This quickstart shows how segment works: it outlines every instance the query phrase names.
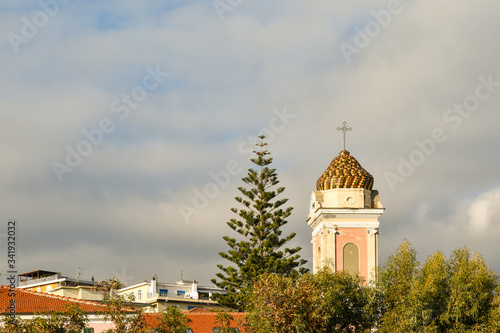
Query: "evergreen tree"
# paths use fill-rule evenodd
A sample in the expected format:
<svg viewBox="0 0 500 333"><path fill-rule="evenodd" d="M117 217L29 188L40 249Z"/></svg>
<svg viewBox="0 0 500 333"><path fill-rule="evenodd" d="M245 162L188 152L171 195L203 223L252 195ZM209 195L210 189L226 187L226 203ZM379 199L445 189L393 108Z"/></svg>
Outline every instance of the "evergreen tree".
<svg viewBox="0 0 500 333"><path fill-rule="evenodd" d="M287 224L286 220L291 214L293 207L283 208L288 199L276 199L284 191L284 187L275 188L279 182L275 170L268 167L272 162L272 158L268 157L270 153L263 148L267 145L264 136L260 136L260 141L257 145L260 149L253 153L257 156L250 159L258 168L249 170L247 176L241 179L250 188L238 187L243 196L234 198L245 208L239 210L235 208L231 209L240 218L233 218L227 223L230 228L238 233L240 240L229 236L222 237L231 249L226 252L219 252L221 257L231 262L233 266L216 265L222 272L215 274L221 281L212 280L217 286L226 290L226 295L216 295L215 299L222 305L242 311L246 308L246 299L247 289L251 287L258 276L264 273L274 273L293 277L308 270L301 266L307 262L297 254L302 248L283 248L284 245L295 237L295 233L282 237L282 227Z"/></svg>

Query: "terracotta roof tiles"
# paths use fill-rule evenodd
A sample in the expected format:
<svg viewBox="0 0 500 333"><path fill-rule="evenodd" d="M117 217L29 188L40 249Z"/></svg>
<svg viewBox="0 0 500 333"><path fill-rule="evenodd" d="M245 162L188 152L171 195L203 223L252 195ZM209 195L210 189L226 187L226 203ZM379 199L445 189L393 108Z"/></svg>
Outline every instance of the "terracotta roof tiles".
<svg viewBox="0 0 500 333"><path fill-rule="evenodd" d="M213 332L212 328L219 326L215 318L216 318L217 312L212 312L204 309L198 308L190 310L185 312L185 313L190 321L188 324L194 333L211 333ZM231 322L230 327L236 327L241 331L239 332L244 332L244 327L238 324L240 319L245 317L247 313L235 312L230 312L234 319ZM146 314L146 320L148 327L153 328L158 324L162 314Z"/></svg>
<svg viewBox="0 0 500 333"><path fill-rule="evenodd" d="M91 313L104 310L106 306L97 302L66 297L22 289L16 288L15 303L17 314L45 313L51 310L59 311L64 310L68 304L77 304L84 312ZM9 305L12 298L8 295L10 290L9 286L0 286L0 314L4 314L9 313ZM136 310L128 309L132 311Z"/></svg>

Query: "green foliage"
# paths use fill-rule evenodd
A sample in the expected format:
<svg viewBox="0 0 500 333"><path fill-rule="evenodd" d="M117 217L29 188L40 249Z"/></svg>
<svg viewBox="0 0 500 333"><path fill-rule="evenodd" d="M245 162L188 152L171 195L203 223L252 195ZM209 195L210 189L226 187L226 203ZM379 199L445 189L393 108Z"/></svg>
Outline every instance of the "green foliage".
<svg viewBox="0 0 500 333"><path fill-rule="evenodd" d="M92 288L95 291L97 291L106 296L110 294L115 295L120 288L124 287L124 284L117 278L114 278L110 279L103 280L96 282Z"/></svg>
<svg viewBox="0 0 500 333"><path fill-rule="evenodd" d="M490 270L482 257L464 247L455 250L448 259L439 251L428 257L422 267L416 259L416 251L408 241L404 241L379 272L376 286L367 286L356 276L352 276L345 272L332 272L324 269L313 276L307 274L294 279L276 275L264 275L256 282L250 298L253 305L247 318L248 327L255 333L302 332L368 332L376 330L380 332L436 332L500 332L500 287L497 274Z"/></svg>
<svg viewBox="0 0 500 333"><path fill-rule="evenodd" d="M383 296L383 313L380 323L379 332L494 332L499 330L495 320L498 315L498 295L494 292L498 285L498 276L488 268L483 258L477 253L471 253L469 249L463 247L454 251L447 261L442 252L436 252L428 258L420 269L416 260L416 252L406 240L388 261L379 274L380 278L378 285L379 290Z"/></svg>
<svg viewBox="0 0 500 333"><path fill-rule="evenodd" d="M351 275L346 272L334 272L329 269L324 269L314 275L305 274L295 278L274 274L264 274L256 282L250 295L251 305L247 319L247 326L253 333L310 332L320 333L333 332L368 332L373 326L377 304L372 297L374 290L370 287L363 285L359 275Z"/></svg>
<svg viewBox="0 0 500 333"><path fill-rule="evenodd" d="M249 189L238 187L243 196L234 198L245 208L241 209L232 208L232 212L238 215L240 219L234 218L227 222L228 226L238 234L240 240L227 236L222 237L231 249L226 252L220 252L219 255L233 264L233 266L216 265L222 271L215 275L221 280L212 279L213 283L227 291L227 295L216 295L215 299L222 305L242 311L246 308L247 304L246 296L247 288L251 287L258 276L264 273L274 273L286 276L297 276L300 272L305 273L307 269L299 267L306 263L298 254L300 247L283 249L284 245L295 237L295 233L282 237L282 227L287 224L286 220L291 214L293 207L283 208L288 200L276 198L284 191L284 187L275 188L279 182L275 170L268 167L272 162L272 158L268 157L269 152L263 148L267 145L261 135L260 150L254 152L257 156L250 160L257 166L257 170L249 169L247 176L242 179Z"/></svg>
<svg viewBox="0 0 500 333"><path fill-rule="evenodd" d="M19 317L7 316L5 316L0 324L0 333L7 333L22 332L24 329L24 322L21 321Z"/></svg>
<svg viewBox="0 0 500 333"><path fill-rule="evenodd" d="M318 320L318 315L314 310L313 303L317 294L310 274L304 275L295 280L291 278L276 274L263 274L256 282L249 296L250 300L249 312L246 318L246 324L251 332L258 333L298 332L304 326L308 326L312 329L314 329Z"/></svg>
<svg viewBox="0 0 500 333"><path fill-rule="evenodd" d="M0 333L15 333L19 332L32 333L78 333L82 332L83 328L87 327L88 319L86 315L77 304L69 304L63 311L51 311L43 315L38 315L29 320L21 320L17 317L13 318L9 318L4 321L4 325L0 329Z"/></svg>
<svg viewBox="0 0 500 333"><path fill-rule="evenodd" d="M107 307L102 311L100 313L106 321L111 321L114 323L115 327L104 332L107 333L122 333L127 332L138 333L147 332L145 319L142 311L134 311L129 308L135 299L133 295L123 295L118 293L119 288L123 287L123 284L117 279L109 279L97 282L93 288L95 290L100 292L103 296L103 302Z"/></svg>
<svg viewBox="0 0 500 333"><path fill-rule="evenodd" d="M460 248L454 251L449 261L449 295L446 309L442 316L442 320L448 329L458 332L464 332L472 330L481 330L482 324L485 323L490 312L494 296L494 292L497 285L497 277L495 273L490 270L482 257L477 253L472 253L466 248Z"/></svg>
<svg viewBox="0 0 500 333"><path fill-rule="evenodd" d="M409 311L413 310L412 316L415 318L414 323L414 327L425 327L427 332L438 332L444 329L440 322L440 317L445 309L448 300L449 276L446 259L442 252L438 251L428 258L422 268L418 273L413 287L411 291L410 302L409 304L414 306Z"/></svg>
<svg viewBox="0 0 500 333"><path fill-rule="evenodd" d="M496 290L495 294L494 299L492 303L492 308L490 313L490 317L488 319L488 330L489 332L493 332L500 333L500 285Z"/></svg>
<svg viewBox="0 0 500 333"><path fill-rule="evenodd" d="M155 332L160 333L186 333L187 329L189 328L188 324L189 320L187 316L181 310L176 307L168 307L162 314L159 325L155 328Z"/></svg>
<svg viewBox="0 0 500 333"><path fill-rule="evenodd" d="M398 248L395 254L389 257L383 268L379 273L378 287L383 298L381 310L384 314L382 318L381 332L385 332L386 327L388 332L398 331L403 332L409 328L400 319L401 316L412 316L406 311L412 311L413 306L410 295L418 264L416 257L416 251L406 239Z"/></svg>
<svg viewBox="0 0 500 333"><path fill-rule="evenodd" d="M359 275L352 275L345 271L339 272L334 272L329 269L324 269L313 276L315 282L316 288L320 293L315 303L320 308L318 308L322 321L321 329L317 332L359 332L368 331L374 325L378 315L378 302L376 291L369 286L365 286Z"/></svg>
<svg viewBox="0 0 500 333"><path fill-rule="evenodd" d="M235 328L231 326L231 321L235 319L234 318L231 314L226 311L222 310L215 309L210 311L215 312L217 313L215 318L217 326L216 324L215 328L218 333L233 333L235 332Z"/></svg>
<svg viewBox="0 0 500 333"><path fill-rule="evenodd" d="M379 273L379 285L382 289L386 308L390 311L400 306L402 301L401 296L408 296L411 289L413 280L416 274L416 269L419 264L416 258L416 251L406 239L398 248L395 254L389 257L383 268Z"/></svg>

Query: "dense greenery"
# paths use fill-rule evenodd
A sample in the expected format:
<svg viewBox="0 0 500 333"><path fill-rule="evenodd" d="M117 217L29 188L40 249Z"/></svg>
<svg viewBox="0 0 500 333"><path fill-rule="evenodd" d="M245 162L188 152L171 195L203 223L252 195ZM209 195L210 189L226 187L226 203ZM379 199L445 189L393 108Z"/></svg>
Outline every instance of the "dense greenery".
<svg viewBox="0 0 500 333"><path fill-rule="evenodd" d="M212 279L213 283L227 291L227 295L217 295L216 300L222 305L242 311L247 308L247 291L253 284L259 276L265 273L274 273L289 277L295 277L308 270L300 267L307 261L300 258L298 253L302 248L283 248L284 245L295 237L295 233L282 237L282 227L287 224L286 219L291 215L292 207L283 208L288 200L276 198L284 191L284 187L276 187L279 182L275 170L268 167L272 162L272 158L268 157L270 153L263 148L267 145L262 135L257 145L260 149L254 152L256 157L249 159L257 166L257 170L249 169L247 176L242 179L250 188L238 187L243 196L234 198L244 207L240 209L231 209L240 218L234 218L227 222L228 226L238 234L238 239L228 236L223 237L230 248L227 252L219 253L221 257L229 261L233 265L225 267L219 263L217 267L222 271L215 275L221 280Z"/></svg>
<svg viewBox="0 0 500 333"><path fill-rule="evenodd" d="M235 328L231 326L231 321L235 319L234 318L229 312L222 310L216 310L214 309L210 311L217 313L216 314L215 319L216 323L215 330L218 333L233 333L235 332Z"/></svg>
<svg viewBox="0 0 500 333"><path fill-rule="evenodd" d="M189 328L188 324L189 320L187 316L181 310L176 307L168 307L162 314L159 325L155 327L155 333L186 333L188 328Z"/></svg>
<svg viewBox="0 0 500 333"><path fill-rule="evenodd" d="M426 262L421 266L416 258L416 251L409 242L404 241L379 271L377 285L365 285L358 276L326 269L314 275L306 274L294 278L273 274L262 275L256 282L250 294L251 306L246 320L250 332L258 333L299 332L370 332L375 330L385 332L500 332L500 288L497 275L489 268L481 256L464 247L455 250L447 260L441 252L437 252L427 258Z"/></svg>
<svg viewBox="0 0 500 333"><path fill-rule="evenodd" d="M376 319L376 304L373 300L373 289L363 287L359 276L351 275L346 272L334 272L327 267L314 275L307 273L295 279L275 274L266 274L261 276L255 284L250 295L251 304L247 318L247 325L250 331L257 333L299 332L303 333L312 332L324 333L331 332L360 332L367 331L374 326Z"/></svg>
<svg viewBox="0 0 500 333"><path fill-rule="evenodd" d="M405 241L399 247L395 254L391 256L381 271L378 286L383 298L382 302L384 311L380 325L380 332L392 332L396 331L407 332L498 332L500 328L498 317L499 312L498 277L487 265L481 256L464 247L455 250L448 259L439 251L430 256L421 268L416 260L416 252L409 242Z"/></svg>
<svg viewBox="0 0 500 333"><path fill-rule="evenodd" d="M11 318L13 317L4 318L4 322L0 326L0 333L17 333L21 332L28 333L78 333L82 332L83 328L87 327L88 319L86 315L77 304L71 304L61 311L51 311L47 313L38 315L31 319L27 320L22 320L18 317Z"/></svg>

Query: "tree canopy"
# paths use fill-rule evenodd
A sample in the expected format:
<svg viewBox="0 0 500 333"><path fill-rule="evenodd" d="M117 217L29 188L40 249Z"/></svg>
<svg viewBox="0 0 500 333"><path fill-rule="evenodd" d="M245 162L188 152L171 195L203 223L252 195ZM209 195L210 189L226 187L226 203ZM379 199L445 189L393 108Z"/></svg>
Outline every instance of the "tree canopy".
<svg viewBox="0 0 500 333"><path fill-rule="evenodd" d="M263 274L256 281L249 294L249 303L247 321L248 330L255 333L308 332L320 333L325 332L435 332L495 332L500 333L500 287L497 275L489 268L480 254L471 251L465 247L458 248L447 258L439 251L429 256L422 266L417 259L417 252L408 241L404 241L379 271L376 285L364 284L358 275L324 269L314 275L306 274L292 278L277 274Z"/></svg>
<svg viewBox="0 0 500 333"><path fill-rule="evenodd" d="M36 315L32 319L22 320L18 317L8 317L4 318L4 322L0 324L0 333L17 333L21 332L30 333L61 333L65 332L70 333L80 333L87 325L89 321L87 316L77 304L70 304L60 311L49 311L48 313Z"/></svg>
<svg viewBox="0 0 500 333"><path fill-rule="evenodd" d="M499 324L494 319L498 312L498 276L489 268L480 254L470 251L467 247L462 247L455 250L448 259L439 251L428 257L424 264L421 268L416 260L416 252L409 242L405 241L399 247L394 255L389 258L379 275L378 287L382 296L383 313L380 324L380 332L497 332Z"/></svg>
<svg viewBox="0 0 500 333"><path fill-rule="evenodd" d="M374 326L377 316L375 315L377 303L373 297L373 289L363 285L359 275L352 275L347 272L335 272L328 267L323 269L315 274L306 273L295 279L276 274L267 274L261 275L254 285L249 296L250 304L247 325L250 331L256 333L283 333L288 332L309 333L346 332L359 332L368 331Z"/></svg>

